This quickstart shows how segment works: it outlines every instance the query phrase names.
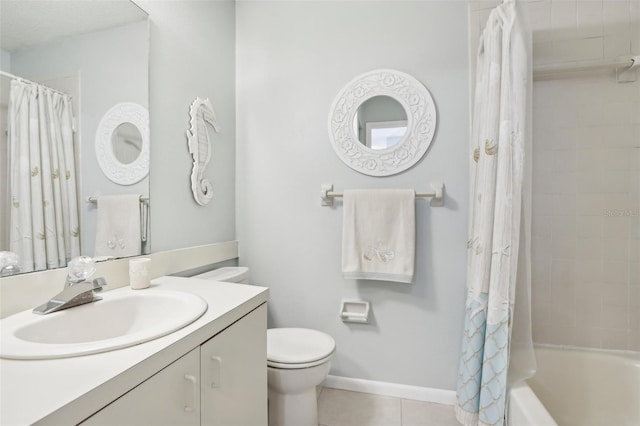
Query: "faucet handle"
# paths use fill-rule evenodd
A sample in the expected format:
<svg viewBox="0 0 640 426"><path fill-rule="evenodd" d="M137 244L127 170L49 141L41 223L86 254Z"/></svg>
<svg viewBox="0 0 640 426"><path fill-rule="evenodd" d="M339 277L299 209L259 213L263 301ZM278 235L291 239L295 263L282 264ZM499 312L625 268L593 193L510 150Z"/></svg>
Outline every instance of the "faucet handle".
<svg viewBox="0 0 640 426"><path fill-rule="evenodd" d="M107 285L107 280L103 277L98 277L92 281L93 285L93 291L96 292L100 292L104 289L102 288Z"/></svg>
<svg viewBox="0 0 640 426"><path fill-rule="evenodd" d="M80 256L74 258L69 261L67 278L65 283L65 287L80 283L88 280L88 278L96 271L95 261L91 257L85 256Z"/></svg>

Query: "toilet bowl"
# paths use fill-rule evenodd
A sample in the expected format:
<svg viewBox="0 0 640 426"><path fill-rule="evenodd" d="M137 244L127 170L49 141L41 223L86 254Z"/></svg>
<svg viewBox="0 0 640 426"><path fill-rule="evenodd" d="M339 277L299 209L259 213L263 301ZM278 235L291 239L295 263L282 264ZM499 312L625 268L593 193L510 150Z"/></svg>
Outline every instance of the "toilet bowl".
<svg viewBox="0 0 640 426"><path fill-rule="evenodd" d="M316 330L301 328L274 328L267 330L267 363L269 426L318 426L316 388L329 374L331 358L335 350L335 340L327 334ZM248 267L224 267L195 276L194 278L241 283L248 283Z"/></svg>

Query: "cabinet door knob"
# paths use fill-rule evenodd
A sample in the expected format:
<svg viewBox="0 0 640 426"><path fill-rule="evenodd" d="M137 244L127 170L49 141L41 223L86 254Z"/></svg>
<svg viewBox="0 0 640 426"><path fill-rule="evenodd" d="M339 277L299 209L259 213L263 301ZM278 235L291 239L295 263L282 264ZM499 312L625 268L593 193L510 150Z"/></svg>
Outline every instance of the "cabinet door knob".
<svg viewBox="0 0 640 426"><path fill-rule="evenodd" d="M212 363L211 376L211 388L219 388L221 384L221 377L220 372L221 370L222 358L218 356L212 356L211 359Z"/></svg>
<svg viewBox="0 0 640 426"><path fill-rule="evenodd" d="M186 403L184 409L185 412L190 412L194 411L197 407L197 379L193 375L187 374L183 377L191 384L191 401Z"/></svg>

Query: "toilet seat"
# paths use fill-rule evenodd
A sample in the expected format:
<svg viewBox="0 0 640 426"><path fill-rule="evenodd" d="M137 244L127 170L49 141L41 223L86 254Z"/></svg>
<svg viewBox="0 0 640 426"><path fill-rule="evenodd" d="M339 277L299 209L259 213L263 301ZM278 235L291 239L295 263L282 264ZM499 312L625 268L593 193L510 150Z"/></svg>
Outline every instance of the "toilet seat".
<svg viewBox="0 0 640 426"><path fill-rule="evenodd" d="M325 333L315 330L300 328L276 328L267 330L267 365L272 368L291 369L310 368L325 363L331 356L335 350L335 342L333 338Z"/></svg>

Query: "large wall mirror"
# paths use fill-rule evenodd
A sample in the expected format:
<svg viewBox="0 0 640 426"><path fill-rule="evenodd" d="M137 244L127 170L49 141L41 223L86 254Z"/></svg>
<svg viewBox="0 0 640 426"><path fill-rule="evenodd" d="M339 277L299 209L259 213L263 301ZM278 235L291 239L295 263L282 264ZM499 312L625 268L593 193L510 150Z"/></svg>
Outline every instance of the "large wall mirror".
<svg viewBox="0 0 640 426"><path fill-rule="evenodd" d="M102 118L116 105L132 103L147 111L149 103L149 27L147 14L130 0L95 1L75 0L41 1L1 0L0 8L0 156L0 252L16 252L16 235L26 232L26 227L11 215L17 205L24 216L42 218L44 224L55 223L55 228L45 224L42 231L33 231L34 248L20 247L22 272L27 272L65 266L69 258L79 254L94 256L98 223L98 207L95 200L107 195L140 196L146 203L149 199L149 179L147 171L124 185L110 179L101 169L96 151L96 134ZM148 169L148 116L129 125L127 120L114 127L109 139L110 154L124 165L136 167L143 159ZM24 178L16 177L14 156L21 155L17 137L8 133L10 129L18 129L21 137L27 138L29 131L50 134L47 138L48 148L38 148L39 166L31 166ZM21 130L9 113L17 104L12 96L18 89L25 100L32 96L54 106L40 115L38 129ZM35 188L31 179L41 175L39 191L43 194L51 191L51 197L43 196L41 203L20 198L21 188ZM62 214L50 206L49 198L68 206ZM140 242L140 253L150 253L147 239ZM140 210L143 215L148 211L145 204ZM141 218L142 226L148 226L148 221ZM141 234L147 236L148 229L143 229ZM61 140L60 149L54 144Z"/></svg>
<svg viewBox="0 0 640 426"><path fill-rule="evenodd" d="M341 160L348 166L361 173L372 176L387 176L399 173L411 167L418 162L427 151L434 136L436 125L436 107L427 88L410 75L394 70L383 69L368 72L357 77L346 85L337 95L330 110L329 117L329 134L333 148Z"/></svg>

